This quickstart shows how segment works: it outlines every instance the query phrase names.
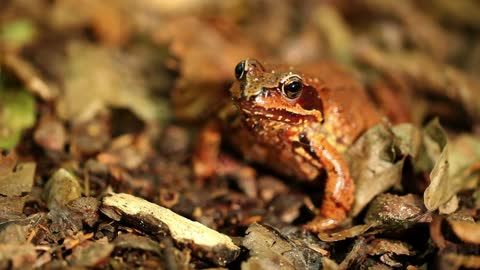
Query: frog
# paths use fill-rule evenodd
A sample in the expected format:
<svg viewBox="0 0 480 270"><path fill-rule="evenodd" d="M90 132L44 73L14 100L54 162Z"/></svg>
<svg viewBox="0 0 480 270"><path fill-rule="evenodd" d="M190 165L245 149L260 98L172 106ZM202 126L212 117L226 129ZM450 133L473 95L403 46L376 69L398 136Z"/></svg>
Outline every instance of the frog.
<svg viewBox="0 0 480 270"><path fill-rule="evenodd" d="M265 64L251 57L239 62L234 69L235 80L229 91L236 110L235 117L230 118L229 142L239 151L246 160L265 166L285 176L301 181L317 181L324 180L323 195L320 209L315 217L306 226L310 231L319 232L335 228L341 225L346 219L354 201L355 186L350 171L345 153L358 137L371 127L381 122L382 116L359 81L348 71L340 65L328 60L301 67Z"/></svg>

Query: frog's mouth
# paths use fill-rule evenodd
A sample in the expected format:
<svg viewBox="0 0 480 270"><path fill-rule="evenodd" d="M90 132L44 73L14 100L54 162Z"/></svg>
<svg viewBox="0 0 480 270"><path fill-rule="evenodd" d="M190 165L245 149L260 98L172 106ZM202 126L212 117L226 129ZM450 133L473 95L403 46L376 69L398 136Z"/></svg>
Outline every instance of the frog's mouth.
<svg viewBox="0 0 480 270"><path fill-rule="evenodd" d="M308 95L308 93L315 90L306 89L307 91L305 96L310 100L308 102L303 100L303 96L298 99L290 101L282 97L279 90L276 86L272 88L265 87L249 88L250 90L249 95L245 95L241 85L236 85L237 89L232 88L233 91L238 90L238 95L232 95L233 100L239 110L248 118L255 118L264 119L296 125L312 122L323 123L323 114L322 105L317 103L312 103L311 100L316 100Z"/></svg>
<svg viewBox="0 0 480 270"><path fill-rule="evenodd" d="M309 122L316 121L317 117L313 114L299 114L290 110L282 108L268 108L256 105L243 97L235 102L240 110L246 118L257 118L286 123L297 125L302 124Z"/></svg>

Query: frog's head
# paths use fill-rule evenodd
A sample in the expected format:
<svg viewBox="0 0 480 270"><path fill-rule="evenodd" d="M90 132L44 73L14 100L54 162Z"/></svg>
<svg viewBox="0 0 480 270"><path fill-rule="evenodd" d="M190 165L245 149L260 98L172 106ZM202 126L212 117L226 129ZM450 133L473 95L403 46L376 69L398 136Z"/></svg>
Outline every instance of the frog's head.
<svg viewBox="0 0 480 270"><path fill-rule="evenodd" d="M319 123L323 122L323 105L317 91L314 86L310 85L303 74L297 72L291 67L282 66L264 65L254 59L246 59L237 64L235 71L236 82L232 86L230 90L234 102L240 110L247 117L252 117L265 118L274 121L280 121L285 123L298 124L310 122L315 122Z"/></svg>

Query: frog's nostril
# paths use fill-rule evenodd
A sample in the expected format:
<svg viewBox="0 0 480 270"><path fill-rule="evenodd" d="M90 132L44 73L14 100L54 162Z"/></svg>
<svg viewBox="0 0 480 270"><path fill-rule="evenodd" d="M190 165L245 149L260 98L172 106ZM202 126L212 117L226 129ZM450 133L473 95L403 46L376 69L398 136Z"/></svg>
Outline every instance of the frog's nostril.
<svg viewBox="0 0 480 270"><path fill-rule="evenodd" d="M235 68L235 76L237 80L241 80L244 76L245 70L245 60L237 64Z"/></svg>

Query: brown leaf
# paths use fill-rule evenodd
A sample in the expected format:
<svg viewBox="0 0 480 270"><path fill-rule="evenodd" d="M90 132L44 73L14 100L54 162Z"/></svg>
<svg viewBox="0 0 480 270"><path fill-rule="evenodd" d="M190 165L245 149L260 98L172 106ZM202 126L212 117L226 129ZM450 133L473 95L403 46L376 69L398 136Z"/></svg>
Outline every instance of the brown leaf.
<svg viewBox="0 0 480 270"><path fill-rule="evenodd" d="M97 267L108 261L110 255L114 248L114 244L109 244L105 236L105 238L94 241L87 241L73 249L72 254L69 259L69 261L73 266L82 267Z"/></svg>
<svg viewBox="0 0 480 270"><path fill-rule="evenodd" d="M294 242L289 239L273 228L254 223L247 230L247 235L244 239L242 245L246 247L250 252L250 258L246 262L242 264L242 269L248 270L259 269L318 269L322 264L322 255L309 248L305 245L299 242Z"/></svg>
<svg viewBox="0 0 480 270"><path fill-rule="evenodd" d="M378 238L368 244L368 249L367 253L370 255L381 255L386 253L390 253L398 255L410 255L416 254L409 245L401 241L397 240L394 240Z"/></svg>
<svg viewBox="0 0 480 270"><path fill-rule="evenodd" d="M7 221L9 221L23 217L23 211L24 205L27 200L27 196L21 197L17 196L3 197L0 196L0 222Z"/></svg>
<svg viewBox="0 0 480 270"><path fill-rule="evenodd" d="M409 194L402 196L392 194L386 193L378 196L375 199L370 205L365 218L365 223L369 223L378 224L375 225L387 229L397 229L395 230L404 229L413 226L421 222L429 221L432 218L425 208L421 199L417 195Z"/></svg>
<svg viewBox="0 0 480 270"><path fill-rule="evenodd" d="M463 221L457 221L449 220L452 229L457 236L459 238L463 241L469 243L476 244L480 244L480 223L476 223Z"/></svg>
<svg viewBox="0 0 480 270"><path fill-rule="evenodd" d="M29 243L24 244L0 244L0 268L5 269L12 268L16 269L24 267L24 268L28 268L35 262L37 258L37 254L33 245Z"/></svg>
<svg viewBox="0 0 480 270"><path fill-rule="evenodd" d="M32 187L35 173L36 164L32 162L17 165L15 170L9 174L0 177L0 194L6 196L19 196L30 192Z"/></svg>
<svg viewBox="0 0 480 270"><path fill-rule="evenodd" d="M352 211L353 216L357 215L375 196L387 190L400 181L402 174L403 160L395 161L395 135L389 126L383 123L371 128L358 139L348 150L347 155L350 161L351 173L356 185L354 205Z"/></svg>
<svg viewBox="0 0 480 270"><path fill-rule="evenodd" d="M127 234L122 234L115 238L113 242L116 248L129 249L138 249L151 252L158 255L162 255L162 249L158 242L156 242L149 238L144 236L141 236L130 233L125 233Z"/></svg>

